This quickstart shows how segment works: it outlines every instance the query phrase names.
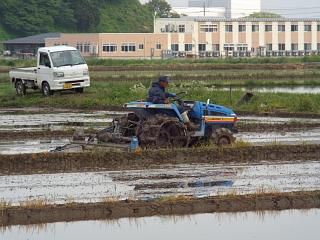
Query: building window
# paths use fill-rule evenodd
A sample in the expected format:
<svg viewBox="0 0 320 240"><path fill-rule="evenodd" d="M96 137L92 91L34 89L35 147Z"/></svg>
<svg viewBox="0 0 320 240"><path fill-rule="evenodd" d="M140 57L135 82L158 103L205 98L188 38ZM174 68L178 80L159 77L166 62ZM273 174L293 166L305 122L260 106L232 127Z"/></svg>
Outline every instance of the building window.
<svg viewBox="0 0 320 240"><path fill-rule="evenodd" d="M78 51L83 52L83 44L81 43L77 43L77 46L76 47Z"/></svg>
<svg viewBox="0 0 320 240"><path fill-rule="evenodd" d="M286 49L285 48L285 44L284 43L280 43L279 45L278 43L278 50L281 51L285 51Z"/></svg>
<svg viewBox="0 0 320 240"><path fill-rule="evenodd" d="M246 25L239 25L238 28L239 26L238 30L239 28L239 32L246 32Z"/></svg>
<svg viewBox="0 0 320 240"><path fill-rule="evenodd" d="M103 52L116 52L117 50L117 45L113 43L107 43L109 44L104 44L103 47Z"/></svg>
<svg viewBox="0 0 320 240"><path fill-rule="evenodd" d="M193 47L193 45L191 44L185 44L185 51L187 52L192 51Z"/></svg>
<svg viewBox="0 0 320 240"><path fill-rule="evenodd" d="M286 28L286 26L284 25L278 25L278 31L281 32L285 32Z"/></svg>
<svg viewBox="0 0 320 240"><path fill-rule="evenodd" d="M294 51L298 51L298 44L296 43L292 43L291 46L291 50Z"/></svg>
<svg viewBox="0 0 320 240"><path fill-rule="evenodd" d="M311 32L312 28L313 27L309 24L305 24L307 25L304 25L304 31L307 32Z"/></svg>
<svg viewBox="0 0 320 240"><path fill-rule="evenodd" d="M135 44L131 43L124 43L123 45L122 43L121 50L123 52L134 52L136 51L136 47Z"/></svg>
<svg viewBox="0 0 320 240"><path fill-rule="evenodd" d="M226 25L225 27L225 31L228 32L233 32L233 25Z"/></svg>
<svg viewBox="0 0 320 240"><path fill-rule="evenodd" d="M180 33L184 33L185 31L185 25L179 25L179 31Z"/></svg>
<svg viewBox="0 0 320 240"><path fill-rule="evenodd" d="M234 44L224 44L224 51L234 51Z"/></svg>
<svg viewBox="0 0 320 240"><path fill-rule="evenodd" d="M157 43L156 45L156 49L159 50L161 50L161 43Z"/></svg>
<svg viewBox="0 0 320 240"><path fill-rule="evenodd" d="M298 25L291 25L291 32L297 32L298 30Z"/></svg>
<svg viewBox="0 0 320 240"><path fill-rule="evenodd" d="M199 44L198 49L199 47L199 52L203 52L206 51L206 44Z"/></svg>
<svg viewBox="0 0 320 240"><path fill-rule="evenodd" d="M206 24L202 24L201 26L200 24L200 31L203 32L217 32L218 30L218 26L213 24L208 24L210 25Z"/></svg>
<svg viewBox="0 0 320 240"><path fill-rule="evenodd" d="M320 51L320 43L317 43L317 50Z"/></svg>
<svg viewBox="0 0 320 240"><path fill-rule="evenodd" d="M311 47L311 43L305 43L304 46L304 50L307 51L311 50L312 46Z"/></svg>
<svg viewBox="0 0 320 240"><path fill-rule="evenodd" d="M320 32L320 25L317 25L317 31Z"/></svg>
<svg viewBox="0 0 320 240"><path fill-rule="evenodd" d="M144 44L139 44L138 48L140 49L138 50L143 50L144 48Z"/></svg>
<svg viewBox="0 0 320 240"><path fill-rule="evenodd" d="M268 51L272 51L273 47L272 44L266 44L266 50Z"/></svg>
<svg viewBox="0 0 320 240"><path fill-rule="evenodd" d="M89 53L90 52L90 48L91 44L89 43L85 43L84 46L83 51L84 49L84 53Z"/></svg>
<svg viewBox="0 0 320 240"><path fill-rule="evenodd" d="M265 32L272 32L272 25L265 25Z"/></svg>
<svg viewBox="0 0 320 240"><path fill-rule="evenodd" d="M238 44L237 49L239 51L244 51L242 52L247 51L248 51L248 45L246 44Z"/></svg>
<svg viewBox="0 0 320 240"><path fill-rule="evenodd" d="M252 25L252 32L259 32L259 25Z"/></svg>
<svg viewBox="0 0 320 240"><path fill-rule="evenodd" d="M178 52L179 50L179 44L171 44L171 50L174 52Z"/></svg>
<svg viewBox="0 0 320 240"><path fill-rule="evenodd" d="M215 51L220 51L220 45L218 44L213 44L212 46L212 50Z"/></svg>

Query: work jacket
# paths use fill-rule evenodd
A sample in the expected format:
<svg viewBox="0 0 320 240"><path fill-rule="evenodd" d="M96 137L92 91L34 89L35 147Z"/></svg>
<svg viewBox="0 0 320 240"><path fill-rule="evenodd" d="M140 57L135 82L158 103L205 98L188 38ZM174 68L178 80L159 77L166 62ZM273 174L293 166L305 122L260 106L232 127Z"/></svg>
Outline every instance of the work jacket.
<svg viewBox="0 0 320 240"><path fill-rule="evenodd" d="M174 97L175 95L176 94L169 93L165 91L165 88L161 87L158 81L153 83L151 88L149 90L148 97L147 101L156 104L164 104L166 99L167 99L170 97Z"/></svg>

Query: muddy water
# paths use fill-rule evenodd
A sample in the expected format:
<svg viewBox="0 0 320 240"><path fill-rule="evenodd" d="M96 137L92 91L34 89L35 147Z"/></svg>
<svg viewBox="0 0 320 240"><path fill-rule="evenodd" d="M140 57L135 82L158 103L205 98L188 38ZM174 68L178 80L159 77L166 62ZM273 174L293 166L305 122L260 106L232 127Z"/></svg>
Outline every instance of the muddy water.
<svg viewBox="0 0 320 240"><path fill-rule="evenodd" d="M97 240L108 239L131 239L148 240L179 239L192 240L197 239L206 240L219 239L232 240L236 239L241 240L281 240L285 239L296 240L306 239L311 240L319 239L320 229L319 230L320 214L319 208L306 211L290 210L278 212L266 212L226 213L221 213L203 214L188 216L152 217L133 219L122 219L115 221L98 221L59 223L29 226L17 226L0 229L0 239L11 240L24 240L28 239L39 240L68 240L73 239L82 240L93 239Z"/></svg>
<svg viewBox="0 0 320 240"><path fill-rule="evenodd" d="M320 121L320 119L318 118L297 118L291 117L293 118L279 117L271 117L253 116L241 116L239 119L239 121L243 122L254 123L262 123L277 124L294 122L309 123L319 123Z"/></svg>
<svg viewBox="0 0 320 240"><path fill-rule="evenodd" d="M0 154L10 155L15 154L39 153L48 152L51 150L55 149L56 147L65 145L70 143L70 140L66 139L62 139L58 140L59 139L55 140L37 140L15 141L10 141L0 142ZM79 150L80 146L78 146L73 148L74 152L80 151Z"/></svg>
<svg viewBox="0 0 320 240"><path fill-rule="evenodd" d="M104 126L112 121L113 116L120 113L105 111L90 112L86 113L72 112L65 112L43 113L33 113L31 114L27 112L16 114L18 112L6 110L10 112L3 112L0 115L0 130L4 131L7 130L13 130L17 131L22 130L59 130L74 127L89 127Z"/></svg>
<svg viewBox="0 0 320 240"><path fill-rule="evenodd" d="M232 87L232 91L238 91L251 92L270 93L283 93L302 94L319 94L320 92L320 87L318 86L314 87L310 86L291 86L293 87L287 86L281 86L279 87ZM218 88L220 87L216 88L218 90L230 91L230 88Z"/></svg>
<svg viewBox="0 0 320 240"><path fill-rule="evenodd" d="M313 128L315 129L301 131L291 132L287 132L283 131L275 132L251 133L253 132L248 133L244 132L241 133L236 135L237 139L238 140L242 140L246 142L252 143L256 145L260 145L272 143L290 144L305 143L319 144L320 142L320 129L318 128Z"/></svg>
<svg viewBox="0 0 320 240"><path fill-rule="evenodd" d="M198 198L231 193L234 194L241 194L261 192L286 192L308 190L320 190L320 162L304 162L293 164L270 164L266 162L265 164L251 165L188 165L168 166L162 169L119 171L107 172L52 174L9 176L0 176L0 199L6 202L16 205L22 202L41 199L51 203L80 202L96 202L103 201L110 198L125 199L151 199L165 196L180 195L190 195Z"/></svg>

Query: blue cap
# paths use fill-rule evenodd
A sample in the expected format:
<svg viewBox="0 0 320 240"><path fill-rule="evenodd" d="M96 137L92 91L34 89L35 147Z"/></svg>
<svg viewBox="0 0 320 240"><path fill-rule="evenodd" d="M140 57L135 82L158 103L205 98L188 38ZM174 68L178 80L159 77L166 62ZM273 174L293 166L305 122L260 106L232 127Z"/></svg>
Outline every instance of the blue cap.
<svg viewBox="0 0 320 240"><path fill-rule="evenodd" d="M162 82L160 81L165 82L169 83L171 80L168 76L160 76L159 78L159 82Z"/></svg>

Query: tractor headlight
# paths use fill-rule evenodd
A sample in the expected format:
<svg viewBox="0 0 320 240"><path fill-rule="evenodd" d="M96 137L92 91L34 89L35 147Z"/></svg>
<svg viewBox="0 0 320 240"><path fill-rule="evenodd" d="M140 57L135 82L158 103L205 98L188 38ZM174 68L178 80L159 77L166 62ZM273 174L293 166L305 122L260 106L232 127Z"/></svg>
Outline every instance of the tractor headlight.
<svg viewBox="0 0 320 240"><path fill-rule="evenodd" d="M83 72L83 76L88 76L89 75L89 71L88 70L84 70Z"/></svg>
<svg viewBox="0 0 320 240"><path fill-rule="evenodd" d="M54 72L54 77L57 78L63 78L64 77L64 73L62 72Z"/></svg>

